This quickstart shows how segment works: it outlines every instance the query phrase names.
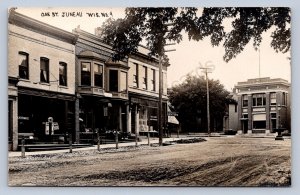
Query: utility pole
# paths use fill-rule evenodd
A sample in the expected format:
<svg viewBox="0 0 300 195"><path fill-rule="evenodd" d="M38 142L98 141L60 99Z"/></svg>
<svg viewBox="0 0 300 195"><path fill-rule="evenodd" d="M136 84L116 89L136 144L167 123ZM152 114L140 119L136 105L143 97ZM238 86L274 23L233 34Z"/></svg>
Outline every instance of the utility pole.
<svg viewBox="0 0 300 195"><path fill-rule="evenodd" d="M163 141L163 137L162 120L162 96L163 88L162 84L163 80L162 69L162 55L159 55L159 93L158 116L158 122L159 138L159 145L162 146Z"/></svg>
<svg viewBox="0 0 300 195"><path fill-rule="evenodd" d="M210 111L209 96L209 92L208 77L208 73L211 73L213 71L214 67L215 66L207 66L205 67L200 67L200 69L203 69L203 73L204 72L206 76L206 80L207 96L207 126L208 136L212 135L211 134L210 127Z"/></svg>
<svg viewBox="0 0 300 195"><path fill-rule="evenodd" d="M163 85L163 81L162 64L162 54L160 54L159 57L159 97L158 114L158 121L159 139L159 145L162 146L163 140L163 135L162 118L162 103ZM173 49L169 50L163 50L164 53L174 51L176 51L176 49ZM165 46L174 45L175 45L175 43L171 43L169 44L165 44Z"/></svg>

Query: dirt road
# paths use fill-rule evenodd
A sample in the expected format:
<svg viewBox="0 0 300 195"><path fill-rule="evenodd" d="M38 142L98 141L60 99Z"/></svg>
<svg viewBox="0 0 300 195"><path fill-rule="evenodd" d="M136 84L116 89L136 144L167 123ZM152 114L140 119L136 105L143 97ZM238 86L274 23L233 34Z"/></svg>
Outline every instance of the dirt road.
<svg viewBox="0 0 300 195"><path fill-rule="evenodd" d="M99 152L95 150L80 152L34 156L29 156L24 159L17 157L9 158L9 185L12 186L289 186L291 182L291 140L278 141L268 138L208 138L206 142L187 144L179 144L161 147L153 147L143 146L136 148L126 148L106 150Z"/></svg>

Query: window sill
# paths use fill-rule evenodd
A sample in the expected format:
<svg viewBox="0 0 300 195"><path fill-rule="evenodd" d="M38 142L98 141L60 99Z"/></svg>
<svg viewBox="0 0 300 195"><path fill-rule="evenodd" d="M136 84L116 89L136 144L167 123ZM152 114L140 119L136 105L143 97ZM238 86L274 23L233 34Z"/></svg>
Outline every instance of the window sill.
<svg viewBox="0 0 300 195"><path fill-rule="evenodd" d="M67 86L59 85L59 88L69 89L68 88Z"/></svg>
<svg viewBox="0 0 300 195"><path fill-rule="evenodd" d="M45 82L39 82L39 84L43 85L50 86L50 84Z"/></svg>
<svg viewBox="0 0 300 195"><path fill-rule="evenodd" d="M27 82L31 82L30 81L29 79L19 78L19 81Z"/></svg>

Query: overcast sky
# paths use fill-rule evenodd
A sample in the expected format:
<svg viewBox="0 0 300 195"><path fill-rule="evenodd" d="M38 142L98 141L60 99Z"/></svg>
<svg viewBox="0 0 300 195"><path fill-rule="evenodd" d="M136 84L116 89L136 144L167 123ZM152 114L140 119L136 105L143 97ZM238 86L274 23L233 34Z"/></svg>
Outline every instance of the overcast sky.
<svg viewBox="0 0 300 195"><path fill-rule="evenodd" d="M171 65L168 69L168 86L170 87L181 82L185 79L185 75L189 73L195 75L203 75L199 69L200 64L214 64L215 70L208 76L211 78L220 80L227 90L231 91L235 84L240 81L245 81L250 78L255 78L259 77L259 63L260 65L260 77L282 78L291 81L290 74L290 60L287 58L290 57L290 53L283 54L281 53L276 53L270 46L271 40L270 36L271 30L263 34L263 40L260 49L260 62L259 59L259 52L254 50L252 43L248 44L242 53L227 63L223 61L224 49L221 44L219 47L212 47L210 43L210 39L206 38L202 41L197 42L188 40L186 35L184 35L184 40L175 46L171 46L167 49L176 49L176 51L168 53ZM101 12L109 16L113 15L114 18L123 17L124 15L124 8L17 8L18 12L46 23L71 32L75 28L79 25L81 29L94 34L94 29L102 25L102 24L108 17L101 17ZM64 12L77 12L82 13L82 17L62 17ZM98 13L100 17L89 17L86 13ZM52 12L58 12L58 16L52 16ZM46 15L50 12L50 16L42 16Z"/></svg>

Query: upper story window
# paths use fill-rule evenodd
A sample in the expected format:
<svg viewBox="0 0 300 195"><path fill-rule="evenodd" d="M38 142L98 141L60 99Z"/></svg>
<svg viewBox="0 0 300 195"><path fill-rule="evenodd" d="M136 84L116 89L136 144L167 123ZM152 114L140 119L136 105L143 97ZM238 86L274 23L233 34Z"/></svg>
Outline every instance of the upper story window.
<svg viewBox="0 0 300 195"><path fill-rule="evenodd" d="M276 105L277 101L276 96L276 92L272 92L271 94L270 92L270 105Z"/></svg>
<svg viewBox="0 0 300 195"><path fill-rule="evenodd" d="M286 105L286 101L287 103L286 99L287 101L287 95L284 91L282 94L282 105Z"/></svg>
<svg viewBox="0 0 300 195"><path fill-rule="evenodd" d="M91 63L89 62L82 62L81 65L81 85L86 85L91 86Z"/></svg>
<svg viewBox="0 0 300 195"><path fill-rule="evenodd" d="M103 88L103 66L99 64L96 64L95 62L94 67L94 86L95 86Z"/></svg>
<svg viewBox="0 0 300 195"><path fill-rule="evenodd" d="M243 107L247 107L248 105L248 95L243 95L242 98L242 105Z"/></svg>
<svg viewBox="0 0 300 195"><path fill-rule="evenodd" d="M147 91L147 67L143 66L144 74L142 80L143 78L143 89L146 89Z"/></svg>
<svg viewBox="0 0 300 195"><path fill-rule="evenodd" d="M118 83L118 70L109 70L109 91L118 92L119 92Z"/></svg>
<svg viewBox="0 0 300 195"><path fill-rule="evenodd" d="M135 63L133 65L133 87L139 88L138 87L138 65L139 64Z"/></svg>
<svg viewBox="0 0 300 195"><path fill-rule="evenodd" d="M63 62L59 62L59 85L63 86L67 86L67 64Z"/></svg>
<svg viewBox="0 0 300 195"><path fill-rule="evenodd" d="M40 81L42 82L49 83L49 59L44 57L41 57L40 60Z"/></svg>
<svg viewBox="0 0 300 195"><path fill-rule="evenodd" d="M154 91L155 91L156 79L155 81L156 74L155 73L155 69L151 69L152 74L151 83L151 90Z"/></svg>
<svg viewBox="0 0 300 195"><path fill-rule="evenodd" d="M120 92L127 92L127 72L121 71L120 72Z"/></svg>
<svg viewBox="0 0 300 195"><path fill-rule="evenodd" d="M29 79L29 54L24 52L19 52L19 77L23 79Z"/></svg>
<svg viewBox="0 0 300 195"><path fill-rule="evenodd" d="M252 98L253 102L253 105L251 106L265 106L266 104L266 95L264 94L253 94Z"/></svg>

